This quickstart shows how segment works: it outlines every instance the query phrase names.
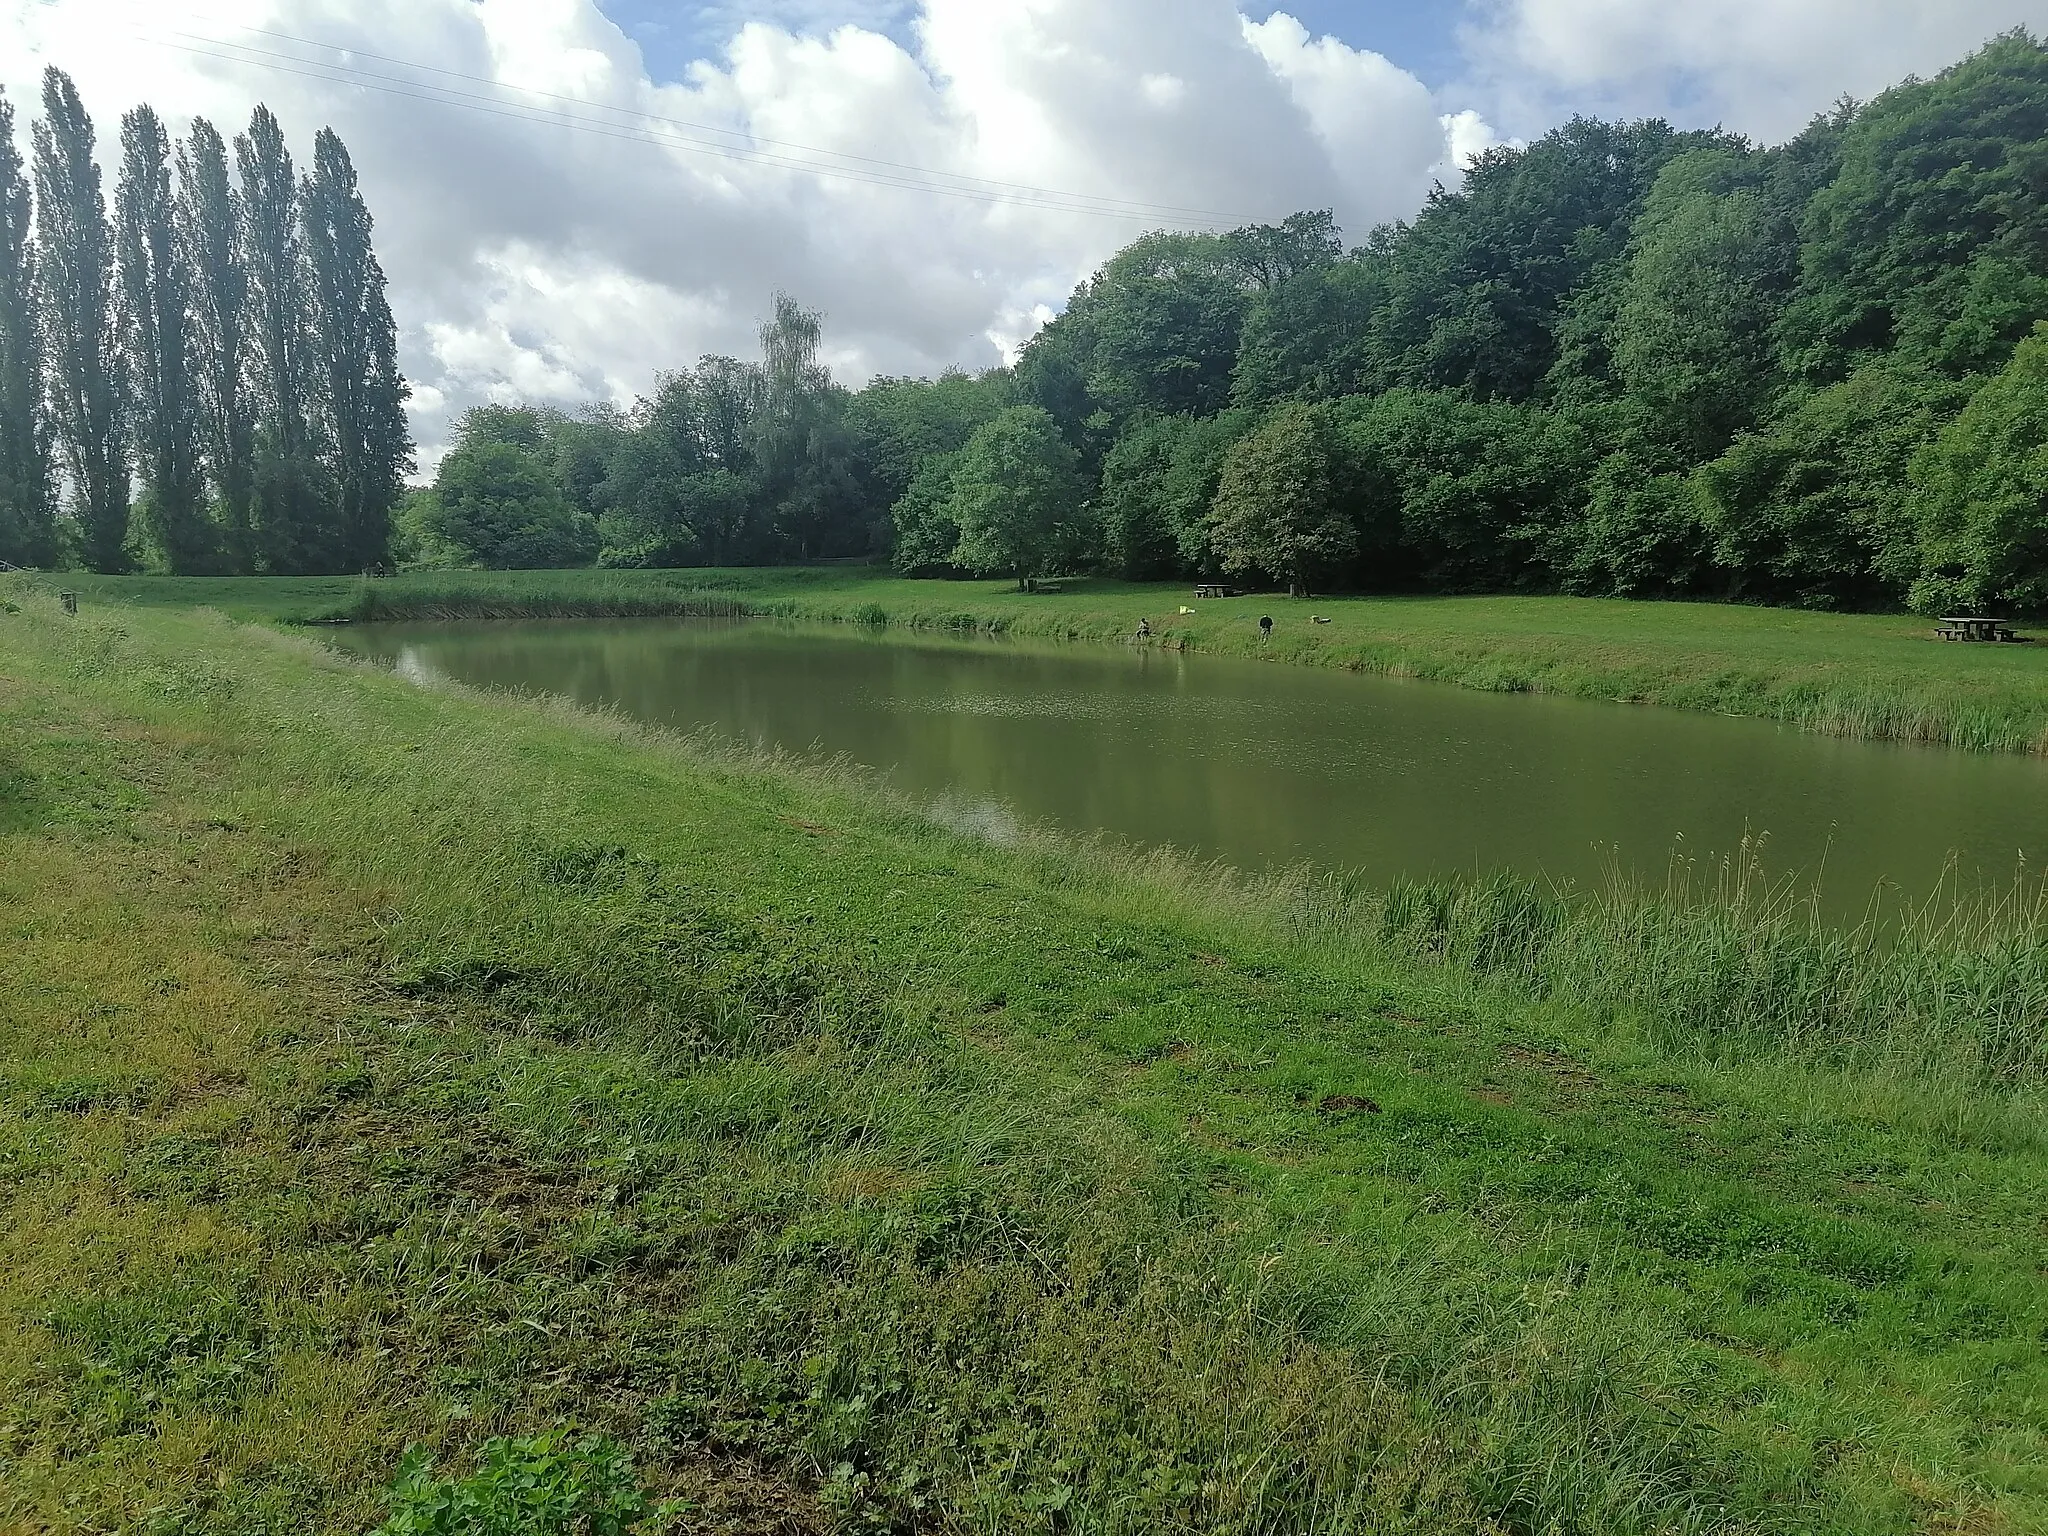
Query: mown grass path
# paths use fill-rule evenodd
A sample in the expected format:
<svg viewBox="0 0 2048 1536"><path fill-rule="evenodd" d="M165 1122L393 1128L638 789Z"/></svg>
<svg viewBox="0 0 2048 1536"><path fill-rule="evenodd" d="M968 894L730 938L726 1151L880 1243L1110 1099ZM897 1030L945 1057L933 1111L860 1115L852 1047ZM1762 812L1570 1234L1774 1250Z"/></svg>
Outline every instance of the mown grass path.
<svg viewBox="0 0 2048 1536"><path fill-rule="evenodd" d="M993 1531L2032 1531L2048 1520L2048 1293L2040 1263L2048 1164L2039 1085L1841 1068L1780 1053L1731 1062L1380 947L1270 893L1152 859L960 839L849 779L718 755L555 705L418 690L289 637L177 612L62 615L32 594L0 623L0 1217L12 1235L0 1304L0 1516L29 1529L360 1530L407 1440L450 1446L574 1418L628 1438L657 1483L697 1500L703 1529L956 1527Z"/></svg>
<svg viewBox="0 0 2048 1536"><path fill-rule="evenodd" d="M382 580L303 578L62 578L94 603L216 607L241 617L303 622L385 618L568 616L742 612L862 623L993 631L1021 636L1130 643L1141 616L1152 624L1151 644L1412 677L1495 691L1532 691L1770 718L1822 733L1943 744L1974 750L2048 752L2048 646L1938 644L1928 620L1902 615L1845 615L1698 603L1659 603L1556 597L1342 598L1295 600L1266 596L1196 602L1186 587L1080 579L1056 594L1020 594L1003 582L911 581L856 571L744 570L420 573ZM1276 619L1270 642L1257 629L1261 615Z"/></svg>

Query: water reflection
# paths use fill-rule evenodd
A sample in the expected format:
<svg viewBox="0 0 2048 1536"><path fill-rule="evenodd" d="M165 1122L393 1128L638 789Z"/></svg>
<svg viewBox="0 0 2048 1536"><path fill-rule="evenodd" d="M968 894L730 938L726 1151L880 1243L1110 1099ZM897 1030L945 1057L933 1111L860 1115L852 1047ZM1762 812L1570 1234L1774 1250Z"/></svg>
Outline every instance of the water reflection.
<svg viewBox="0 0 2048 1536"><path fill-rule="evenodd" d="M1527 696L1508 697L1310 669L1107 646L1036 648L988 641L917 639L744 621L648 621L378 627L344 633L339 643L386 660L408 676L550 691L682 728L709 726L756 744L839 754L887 771L898 786L992 825L1008 811L1083 831L1102 830L1258 867L1304 862L1360 868L1371 879L1503 866L1582 882L1604 878L1610 864L1660 880L1675 848L1722 855L1750 832L1767 834L1774 870L1825 871L1833 909L1858 912L1882 879L1924 894L1953 858L1965 881L2009 878L2022 854L2048 843L2048 765L2029 759L1814 737L1762 722Z"/></svg>

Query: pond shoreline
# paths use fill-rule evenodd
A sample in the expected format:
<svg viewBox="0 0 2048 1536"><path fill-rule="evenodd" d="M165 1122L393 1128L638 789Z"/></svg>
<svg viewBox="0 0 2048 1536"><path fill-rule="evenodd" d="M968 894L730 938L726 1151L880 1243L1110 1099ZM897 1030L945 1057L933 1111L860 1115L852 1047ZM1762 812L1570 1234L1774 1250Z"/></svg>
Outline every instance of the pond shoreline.
<svg viewBox="0 0 2048 1536"><path fill-rule="evenodd" d="M1923 899L1942 886L2004 886L2021 856L2048 851L2048 767L2037 759L1803 734L1780 724L1545 695L1515 697L1214 653L1180 655L1124 645L1079 645L1004 632L837 624L807 617L411 621L323 631L330 644L414 676L513 693L555 694L655 725L867 764L918 798L987 806L1082 837L1103 834L1257 870L1305 864L1381 884L1496 869L1595 890L1618 878L1660 886L1679 865L1703 872L1752 847L1776 876L1808 888L1833 925L1854 926L1875 893Z"/></svg>
<svg viewBox="0 0 2048 1536"><path fill-rule="evenodd" d="M1000 841L945 828L856 772L713 748L553 699L414 685L304 638L184 611L80 612L35 595L0 613L0 931L18 962L1 975L0 1108L17 1131L0 1206L25 1260L0 1272L0 1388L16 1404L27 1515L131 1525L147 1511L278 1510L277 1528L360 1532L407 1444L458 1456L481 1435L576 1421L627 1442L649 1473L693 1496L728 1466L794 1500L850 1497L828 1468L872 1469L853 1509L874 1527L986 1513L990 1528L1035 1529L1050 1487L1081 1527L1142 1507L1147 1528L1267 1530L1342 1507L1356 1530L1775 1528L1790 1533L1917 1528L1931 1496L1985 1530L2039 1521L2042 1493L2008 1476L2048 1447L2035 1249L2042 1189L2043 947L2027 912L1940 913L1890 948L1823 931L1739 880L1693 901L1560 902L1515 881L1409 884L1382 893L1308 876L1254 880L1180 859L1026 833ZM1530 1446L1548 1446L1567 1404L1569 1480L1528 1484ZM1214 1469L1271 1465L1256 1487Z"/></svg>
<svg viewBox="0 0 2048 1536"><path fill-rule="evenodd" d="M1922 620L1902 616L1831 614L1707 604L1544 597L1290 599L1266 596L1195 600L1180 584L1130 584L1089 577L1058 593L1017 594L1008 583L921 581L842 571L767 568L742 570L422 572L387 578L64 578L89 599L146 605L217 606L235 616L285 624L453 619L701 617L780 617L914 630L980 631L1051 640L1131 644L1140 618L1151 624L1153 646L1436 682L1482 691L1548 694L1774 720L1815 734L1922 743L1978 751L2048 755L2048 656L2030 647L1942 647ZM1270 640L1256 626L1262 614L1277 619Z"/></svg>

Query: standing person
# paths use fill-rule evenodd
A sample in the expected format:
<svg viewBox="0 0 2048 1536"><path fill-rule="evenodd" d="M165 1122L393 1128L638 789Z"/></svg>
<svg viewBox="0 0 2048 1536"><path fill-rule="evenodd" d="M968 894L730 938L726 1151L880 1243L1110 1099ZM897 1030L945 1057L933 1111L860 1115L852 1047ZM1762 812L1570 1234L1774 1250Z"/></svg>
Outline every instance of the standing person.
<svg viewBox="0 0 2048 1536"><path fill-rule="evenodd" d="M1269 640L1273 629L1273 619L1269 616L1263 616L1258 620L1263 643Z"/></svg>

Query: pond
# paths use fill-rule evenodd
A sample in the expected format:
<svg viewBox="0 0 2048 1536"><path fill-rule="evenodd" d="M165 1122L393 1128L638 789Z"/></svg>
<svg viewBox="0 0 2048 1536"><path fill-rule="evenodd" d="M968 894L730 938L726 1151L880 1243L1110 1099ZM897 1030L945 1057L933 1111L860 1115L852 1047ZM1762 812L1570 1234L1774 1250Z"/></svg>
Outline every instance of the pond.
<svg viewBox="0 0 2048 1536"><path fill-rule="evenodd" d="M371 626L336 632L336 644L417 677L557 693L678 729L710 728L751 743L844 756L885 772L899 789L991 823L1009 816L1186 850L1255 869L1303 863L1358 870L1372 881L1499 868L1592 885L1617 870L1661 882L1676 856L1704 862L1761 835L1771 872L1817 878L1832 912L1858 913L1882 882L1924 896L1951 870L1962 885L2009 881L2023 859L2048 849L2048 762L1815 736L1766 722L1556 698L1503 696L1310 668L1116 646L1047 646L754 621L635 620Z"/></svg>

